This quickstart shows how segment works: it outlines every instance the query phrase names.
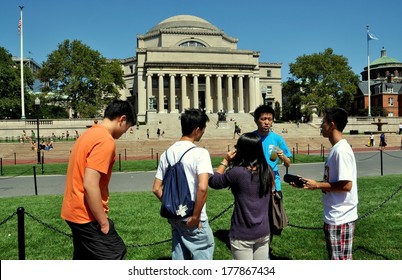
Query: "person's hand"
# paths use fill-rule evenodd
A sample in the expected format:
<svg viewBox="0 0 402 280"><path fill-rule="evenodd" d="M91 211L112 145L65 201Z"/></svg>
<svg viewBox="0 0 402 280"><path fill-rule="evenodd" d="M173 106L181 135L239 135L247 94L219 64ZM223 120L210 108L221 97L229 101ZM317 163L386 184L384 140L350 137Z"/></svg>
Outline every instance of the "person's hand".
<svg viewBox="0 0 402 280"><path fill-rule="evenodd" d="M107 234L109 233L109 222L104 223L106 224L100 225L100 229L102 233L106 235Z"/></svg>
<svg viewBox="0 0 402 280"><path fill-rule="evenodd" d="M237 151L236 150L235 148L234 150L228 151L224 159L229 163L232 161L235 156Z"/></svg>
<svg viewBox="0 0 402 280"><path fill-rule="evenodd" d="M282 161L284 156L285 156L283 151L281 149L277 148L276 149L276 153L278 157L279 157Z"/></svg>
<svg viewBox="0 0 402 280"><path fill-rule="evenodd" d="M305 182L304 186L302 187L305 189L309 189L311 190L318 189L318 182L314 180L310 179L303 178L303 179Z"/></svg>
<svg viewBox="0 0 402 280"><path fill-rule="evenodd" d="M187 221L186 226L189 227L195 227L200 228L201 226L201 224L199 218L190 217Z"/></svg>

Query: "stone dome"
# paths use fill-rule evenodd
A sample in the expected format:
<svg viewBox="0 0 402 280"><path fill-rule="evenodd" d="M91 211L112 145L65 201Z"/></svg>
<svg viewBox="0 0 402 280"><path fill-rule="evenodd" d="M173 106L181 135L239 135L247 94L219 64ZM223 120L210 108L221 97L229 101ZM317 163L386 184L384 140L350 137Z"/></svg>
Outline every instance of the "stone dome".
<svg viewBox="0 0 402 280"><path fill-rule="evenodd" d="M397 63L396 64L402 63L397 60L398 59L392 58L387 56L387 53L384 47L383 47L381 51L381 57L374 60L370 65L380 65L393 64Z"/></svg>
<svg viewBox="0 0 402 280"><path fill-rule="evenodd" d="M201 18L195 16L189 15L178 15L166 19L161 22L149 30L146 34L157 32L163 29L163 30L188 29L208 31L220 31L218 28L207 21Z"/></svg>

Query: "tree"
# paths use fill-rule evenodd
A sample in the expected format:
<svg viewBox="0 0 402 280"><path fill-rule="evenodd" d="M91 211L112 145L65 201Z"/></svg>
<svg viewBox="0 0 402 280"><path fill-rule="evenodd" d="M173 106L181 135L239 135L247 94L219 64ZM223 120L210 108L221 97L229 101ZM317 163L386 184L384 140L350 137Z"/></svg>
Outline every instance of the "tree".
<svg viewBox="0 0 402 280"><path fill-rule="evenodd" d="M0 47L0 119L9 118L21 118L21 88L20 65L13 61L10 53L4 48ZM24 67L24 82L26 89L32 88L34 81L33 74L29 67ZM24 102L26 104L27 99L26 95Z"/></svg>
<svg viewBox="0 0 402 280"><path fill-rule="evenodd" d="M274 104L274 108L275 114L274 119L278 120L281 119L281 107L279 102L277 100Z"/></svg>
<svg viewBox="0 0 402 280"><path fill-rule="evenodd" d="M77 40L72 41L66 40L58 45L58 49L52 52L44 63L42 68L38 74L39 79L46 85L42 90L46 92L50 91L54 93L53 102L57 104L73 110L73 117L95 117L99 115L99 111L112 100L120 97L118 88L123 88L125 85L123 78L123 74L120 63L116 60L108 61L97 51L91 49Z"/></svg>
<svg viewBox="0 0 402 280"><path fill-rule="evenodd" d="M359 80L357 75L353 73L346 57L334 54L332 48L327 48L321 53L316 53L309 55L298 56L295 63L289 63L290 68L289 72L293 76L290 80L299 85L299 90L293 93L301 96L302 105L307 105L312 104L316 105L320 114L324 109L329 107L338 106L350 111L353 100L358 84Z"/></svg>
<svg viewBox="0 0 402 280"><path fill-rule="evenodd" d="M282 120L291 120L295 121L300 120L301 116L302 116L301 109L302 100L301 99L300 85L293 80L290 79L282 84L283 104L283 110Z"/></svg>

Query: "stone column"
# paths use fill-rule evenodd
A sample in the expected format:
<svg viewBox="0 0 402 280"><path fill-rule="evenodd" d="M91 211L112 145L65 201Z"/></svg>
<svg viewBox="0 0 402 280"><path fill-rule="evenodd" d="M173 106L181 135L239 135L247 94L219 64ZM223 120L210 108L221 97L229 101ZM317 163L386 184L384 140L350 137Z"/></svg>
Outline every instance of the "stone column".
<svg viewBox="0 0 402 280"><path fill-rule="evenodd" d="M244 100L243 83L243 75L239 75L238 78L238 91L239 105L238 112L240 113L244 113Z"/></svg>
<svg viewBox="0 0 402 280"><path fill-rule="evenodd" d="M175 74L170 74L170 94L169 105L170 113L176 113L177 111L175 107Z"/></svg>
<svg viewBox="0 0 402 280"><path fill-rule="evenodd" d="M186 80L187 74L181 74L181 106L180 111L183 113L186 107L186 102L185 102L187 98L186 96L187 94L187 85Z"/></svg>
<svg viewBox="0 0 402 280"><path fill-rule="evenodd" d="M255 107L255 99L254 82L254 78L251 74L249 77L248 75L249 91L248 98L249 98L248 102L249 106L248 110L249 112L250 113L254 111Z"/></svg>
<svg viewBox="0 0 402 280"><path fill-rule="evenodd" d="M147 109L146 106L147 101L145 100L146 98L146 77L144 73L144 68L140 67L137 70L138 75L137 80L137 93L135 88L133 88L133 92L132 95L137 97L136 98L136 103L137 109L136 107L137 112L139 121L142 121L142 116L145 116L145 113Z"/></svg>
<svg viewBox="0 0 402 280"><path fill-rule="evenodd" d="M199 100L198 83L198 74L193 74L193 108L199 108Z"/></svg>
<svg viewBox="0 0 402 280"><path fill-rule="evenodd" d="M146 110L150 110L154 108L150 108L150 99L152 96L152 74L147 74L147 87L146 94L147 92L146 100L147 98L146 103Z"/></svg>
<svg viewBox="0 0 402 280"><path fill-rule="evenodd" d="M232 81L233 75L228 75L227 78L227 95L228 93L227 102L227 107L228 113L234 113L233 106L233 79Z"/></svg>
<svg viewBox="0 0 402 280"><path fill-rule="evenodd" d="M217 109L219 113L223 108L222 91L222 75L217 75Z"/></svg>
<svg viewBox="0 0 402 280"><path fill-rule="evenodd" d="M205 78L206 95L205 93L206 103L206 110L208 113L213 111L212 108L212 104L211 99L212 101L211 90L211 84L210 79L211 75L209 74L205 75L206 79Z"/></svg>
<svg viewBox="0 0 402 280"><path fill-rule="evenodd" d="M163 80L164 74L158 74L159 78L158 85L159 92L158 90L158 113L164 113L164 78Z"/></svg>

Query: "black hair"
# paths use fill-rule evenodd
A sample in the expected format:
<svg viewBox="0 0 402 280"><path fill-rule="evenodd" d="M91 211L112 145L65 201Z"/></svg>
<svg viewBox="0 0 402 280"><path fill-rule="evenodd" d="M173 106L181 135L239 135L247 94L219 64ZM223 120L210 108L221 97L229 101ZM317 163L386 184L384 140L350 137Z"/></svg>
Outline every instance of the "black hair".
<svg viewBox="0 0 402 280"><path fill-rule="evenodd" d="M257 134L249 132L251 133L246 133L240 136L237 142L236 147L236 154L232 162L231 166L256 167L257 169L260 181L259 196L261 197L269 193L272 189L274 175L272 169L267 163L264 154L261 139Z"/></svg>
<svg viewBox="0 0 402 280"><path fill-rule="evenodd" d="M134 111L133 105L127 100L126 101L120 100L113 100L106 108L104 114L104 118L108 119L113 120L122 116L125 115L127 123L129 123L133 125L137 123L137 117Z"/></svg>
<svg viewBox="0 0 402 280"><path fill-rule="evenodd" d="M254 112L254 119L257 120L259 119L261 115L265 113L269 113L272 114L273 117L275 117L275 113L274 109L270 106L268 105L264 105L264 104L257 107Z"/></svg>
<svg viewBox="0 0 402 280"><path fill-rule="evenodd" d="M324 110L324 118L327 123L334 122L335 126L338 131L342 132L346 126L348 122L348 116L347 112L343 108L335 107L333 108L328 108Z"/></svg>
<svg viewBox="0 0 402 280"><path fill-rule="evenodd" d="M190 109L186 109L183 114L182 112L180 119L181 123L182 136L189 136L196 128L203 129L206 127L206 124L209 120L209 118L203 110L199 109L192 108Z"/></svg>

